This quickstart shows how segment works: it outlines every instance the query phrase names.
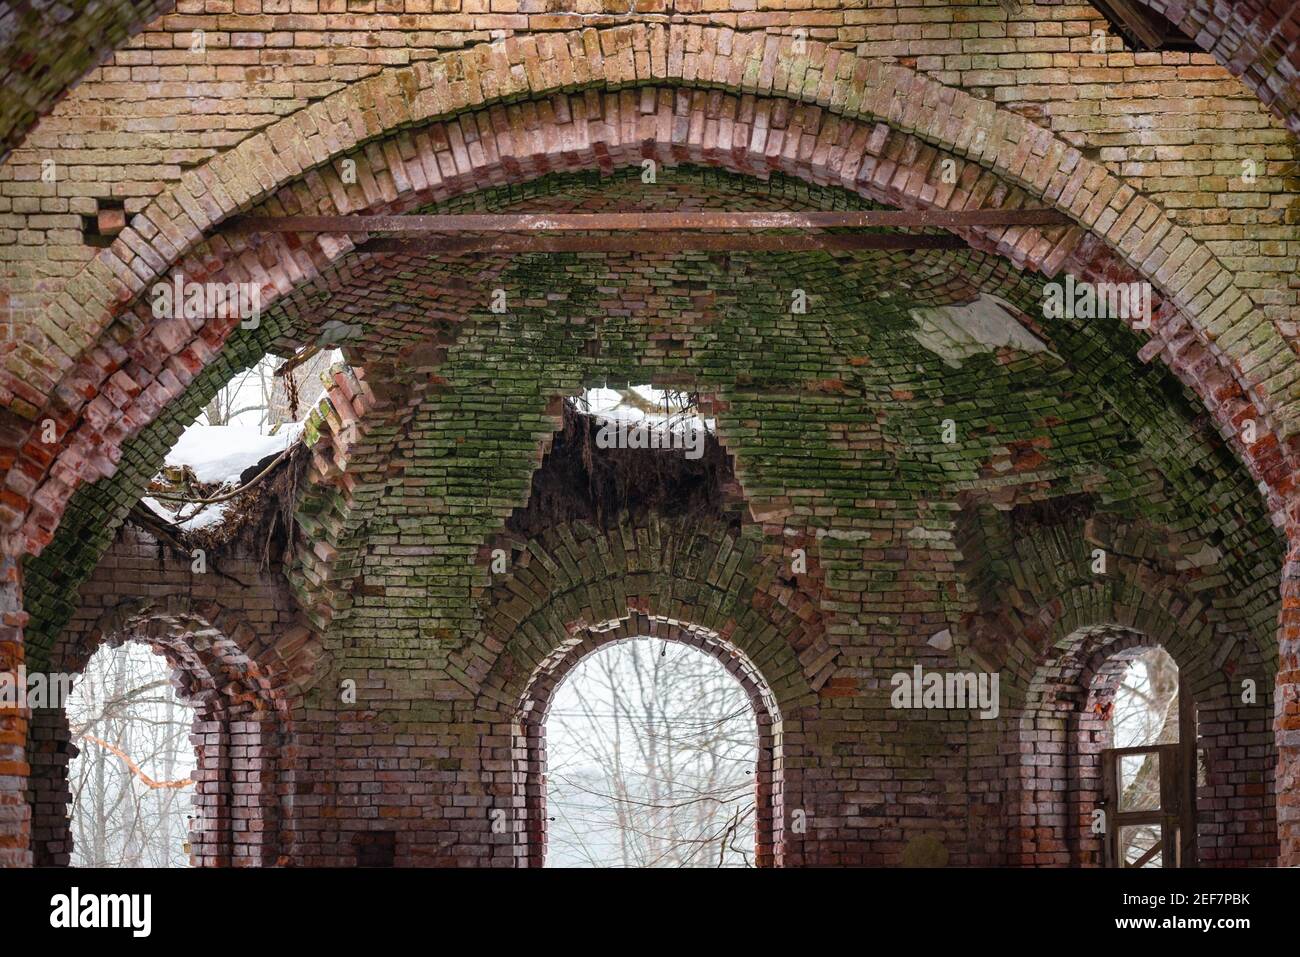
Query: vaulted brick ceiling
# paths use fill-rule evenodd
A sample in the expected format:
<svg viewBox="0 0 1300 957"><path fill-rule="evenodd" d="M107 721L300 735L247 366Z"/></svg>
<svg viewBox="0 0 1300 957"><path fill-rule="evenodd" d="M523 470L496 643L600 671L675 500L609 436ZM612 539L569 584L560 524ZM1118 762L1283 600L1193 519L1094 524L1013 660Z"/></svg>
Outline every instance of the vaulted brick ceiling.
<svg viewBox="0 0 1300 957"><path fill-rule="evenodd" d="M1044 320L1040 276L1018 272L997 256L975 250L914 252L610 255L597 253L509 257L350 254L270 309L259 329L237 331L216 363L163 416L125 447L121 471L78 492L55 541L27 567L28 639L35 650L69 612L67 597L93 565L178 433L225 380L268 348L286 355L327 335L387 398L369 427L380 438L350 466L349 485L375 492L339 536L378 534L416 520L432 474L461 524L458 541L484 541L525 501L541 444L555 428L555 401L606 380L689 386L711 396L754 522L816 526L827 513L943 517L980 505L999 510L1086 494L1103 513L1190 540L1212 540L1222 557L1213 571L1230 583L1222 601L1267 644L1275 615L1276 581L1258 569L1259 544L1275 542L1254 486L1184 389L1162 368L1137 362L1134 336L1114 320ZM654 190L641 189L636 167L609 176L550 175L524 188L488 190L439 208L462 211L742 208L840 208L866 204L848 194L773 176L771 183L685 167L663 171ZM1007 304L1007 321L1027 338L947 341L942 310L965 307L990 295ZM960 589L956 568L933 567L927 588ZM487 307L494 289L505 290L507 314L495 314ZM789 312L795 287L810 298L806 314ZM443 568L473 567L433 551L427 560ZM941 438L949 418L963 439L953 446ZM383 552L371 574L388 573Z"/></svg>

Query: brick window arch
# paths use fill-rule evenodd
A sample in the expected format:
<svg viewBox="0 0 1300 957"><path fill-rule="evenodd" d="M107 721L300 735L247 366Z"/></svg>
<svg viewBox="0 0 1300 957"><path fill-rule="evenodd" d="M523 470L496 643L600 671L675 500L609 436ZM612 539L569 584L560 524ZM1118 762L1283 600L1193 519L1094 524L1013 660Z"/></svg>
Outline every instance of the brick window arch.
<svg viewBox="0 0 1300 957"><path fill-rule="evenodd" d="M1079 843L1094 837L1101 840L1101 863L1113 867L1122 866L1122 832L1132 827L1134 811L1120 798L1125 788L1127 771L1134 758L1146 758L1121 749L1116 738L1115 711L1121 687L1134 663L1148 652L1163 646L1137 633L1120 638L1092 659L1081 681L1088 694L1076 716L1072 765L1077 768L1081 823L1091 823L1091 813L1100 808L1105 813L1104 830L1100 835L1093 828ZM1197 729L1194 703L1178 667L1179 714L1177 724L1178 742L1160 751L1154 764L1160 785L1158 804L1164 818L1159 825L1163 836L1168 838L1160 866L1195 866L1197 837L1195 824Z"/></svg>
<svg viewBox="0 0 1300 957"><path fill-rule="evenodd" d="M512 731L514 804L521 813L520 839L515 848L520 866L542 867L547 845L546 779L546 720L557 689L579 663L597 651L625 641L647 638L686 644L717 660L745 691L757 724L755 859L760 868L781 864L779 848L784 825L782 775L782 718L776 699L757 668L740 649L710 629L658 616L632 613L626 617L589 626L560 644L535 672L517 706Z"/></svg>
<svg viewBox="0 0 1300 957"><path fill-rule="evenodd" d="M105 614L89 632L59 643L51 660L51 671L81 673L96 650L136 641L163 656L170 666L172 684L179 699L195 710L191 739L195 747L194 810L191 825L191 863L196 866L256 866L276 863L279 814L274 775L282 718L258 668L230 636L200 616L129 601ZM70 863L71 837L67 772L72 744L66 712L61 708L33 710L28 732L28 750L32 767L27 796L32 809L31 846L35 865L60 866Z"/></svg>
<svg viewBox="0 0 1300 957"><path fill-rule="evenodd" d="M1243 703L1232 675L1217 667L1175 627L1167 633L1110 623L1077 627L1061 640L1035 673L1014 739L1021 776L1012 825L1018 838L1015 863L1031 866L1102 866L1107 859L1104 833L1093 831L1094 811L1106 808L1102 752L1113 747L1109 712L1117 688L1133 658L1154 647L1165 648L1180 669L1180 693L1196 707L1196 728L1191 738L1205 755L1206 781L1197 788L1194 854L1199 866L1243 866L1276 858L1271 792L1272 762L1267 722L1268 702ZM1266 696L1268 681L1258 682Z"/></svg>

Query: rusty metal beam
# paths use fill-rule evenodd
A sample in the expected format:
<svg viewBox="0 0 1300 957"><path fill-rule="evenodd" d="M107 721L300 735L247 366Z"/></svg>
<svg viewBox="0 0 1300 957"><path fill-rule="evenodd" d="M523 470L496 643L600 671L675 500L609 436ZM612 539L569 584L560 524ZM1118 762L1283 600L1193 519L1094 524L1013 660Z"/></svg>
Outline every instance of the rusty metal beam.
<svg viewBox="0 0 1300 957"><path fill-rule="evenodd" d="M679 234L638 234L618 233L602 235L501 235L485 237L430 237L415 239L385 238L372 239L357 246L360 253L457 254L595 252L766 251L951 249L966 247L965 241L957 235L859 234L799 233L777 234L732 233L724 234L686 232Z"/></svg>
<svg viewBox="0 0 1300 957"><path fill-rule="evenodd" d="M282 232L441 234L473 232L529 233L602 231L649 232L662 231L857 228L882 227L919 228L956 228L980 226L1049 226L1070 224L1070 218L1054 209L1037 208L1029 209L933 210L906 210L721 212L717 211L607 213L446 214L235 217L227 225L236 232Z"/></svg>

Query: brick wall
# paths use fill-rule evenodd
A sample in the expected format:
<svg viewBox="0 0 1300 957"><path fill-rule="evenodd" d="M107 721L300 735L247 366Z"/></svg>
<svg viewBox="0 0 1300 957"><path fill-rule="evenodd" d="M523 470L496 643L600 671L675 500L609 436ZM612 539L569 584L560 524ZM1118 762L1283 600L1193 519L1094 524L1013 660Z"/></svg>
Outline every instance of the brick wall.
<svg viewBox="0 0 1300 957"><path fill-rule="evenodd" d="M5 627L28 630L28 658L74 661L99 639L171 640L212 627L234 642L235 660L179 662L195 678L236 669L249 695L232 706L223 690L203 717L203 863L355 864L371 855L401 863L535 863L541 730L515 710L535 674L591 626L664 621L737 651L771 699L771 860L783 863L1063 863L1093 859L1070 844L1088 789L1061 803L1085 678L1059 674L1054 641L1076 656L1090 627L1114 624L1166 645L1197 682L1219 759L1203 835L1207 863L1275 857L1267 719L1233 709L1227 669L1251 668L1270 689L1276 672L1282 526L1295 517L1297 233L1294 136L1208 55L1091 52L1098 15L1087 5L1033 4L1013 18L994 2L756 11L662 9L609 18L601 11L194 8L183 2L96 69L0 166L6 486L0 505L10 551L31 553ZM623 208L639 209L1058 206L1077 220L1072 228L967 230L970 250L913 254L444 260L356 254L348 242L238 236L221 224L232 213ZM115 530L178 431L233 371L269 350L284 355L338 333L348 362L312 429L311 463L302 487L281 497L296 518L289 552L267 563L253 540L231 553L248 593L201 581L208 612L155 607L96 626L122 600L193 601L195 581ZM564 397L608 379L700 388L731 462L725 510L697 526L654 514L520 532L534 479L546 471ZM221 322L155 323L141 291L168 272L260 281L274 304L255 333ZM1083 278L1152 279L1160 296L1153 330L1040 320L1043 279L1069 272ZM916 311L962 305L996 294L1047 340L1046 353L983 347L954 361L916 340ZM928 669L1001 669L1011 689L1001 720L889 708L889 676L921 662ZM9 726L14 781L31 765L37 859L59 860L60 727L52 715ZM1053 525L1050 505L1089 496L1088 525ZM1110 580L1086 570L1091 535L1118 555ZM513 557L506 582L487 571L493 546ZM794 281L810 295L808 316L788 312ZM32 426L48 414L58 426L53 450ZM661 167L653 188L636 178L644 157ZM784 827L792 809L807 812L807 834ZM486 309L492 289L506 291L507 315ZM494 834L489 812L505 808L512 827ZM805 575L789 572L793 548L810 557ZM341 703L341 681L357 681L358 703ZM952 448L938 438L950 418L962 437ZM108 236L119 203L133 225ZM1259 441L1240 438L1245 420L1260 421Z"/></svg>

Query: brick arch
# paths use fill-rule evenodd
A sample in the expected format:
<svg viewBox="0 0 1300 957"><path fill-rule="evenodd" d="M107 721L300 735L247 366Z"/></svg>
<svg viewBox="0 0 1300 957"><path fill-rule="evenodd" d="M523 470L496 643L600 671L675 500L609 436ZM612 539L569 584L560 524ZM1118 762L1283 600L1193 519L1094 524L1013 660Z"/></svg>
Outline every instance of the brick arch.
<svg viewBox="0 0 1300 957"><path fill-rule="evenodd" d="M1027 760L1022 756L1019 800L1014 820L1020 839L1013 848L1013 863L1035 866L1100 866L1103 840L1091 832L1091 813L1101 802L1100 749L1107 747L1109 719L1097 711L1105 694L1115 690L1108 681L1116 664L1145 648L1162 645L1162 641L1118 623L1078 627L1059 642L1035 674L1024 710L1020 713L1018 739L1032 747Z"/></svg>
<svg viewBox="0 0 1300 957"><path fill-rule="evenodd" d="M1176 562L1194 553L1202 543L1194 535L1170 533L1142 522L1101 514L1079 523L1062 536L1046 525L1019 531L1013 540L977 540L968 545L976 551L994 554L1009 550L1002 564L1016 567L1001 578L980 580L971 594L978 607L953 629L958 656L977 659L982 656L1010 673L1010 703L1023 705L1043 666L1070 635L1103 622L1156 637L1162 643L1177 640L1186 661L1217 661L1216 667L1234 668L1244 663L1271 666L1275 653L1266 619L1276 615L1276 603L1259 604L1270 589L1263 583L1249 608L1236 601L1242 597L1232 585L1203 586L1200 582L1218 572L1216 565L1178 571ZM1102 575L1091 572L1092 548L1104 550L1108 566ZM966 566L962 573L971 579L977 570Z"/></svg>
<svg viewBox="0 0 1300 957"><path fill-rule="evenodd" d="M1204 657L1214 632L1211 626L1201 623L1193 630L1178 624L1178 617L1169 611L1181 600L1179 594L1171 587L1161 587L1143 574L1144 570L1136 567L1127 570L1127 574L1097 585L1065 584L1058 593L1044 598L1030 607L1019 619L1008 664L1012 680L1008 690L1012 707L1031 707L1044 671L1059 656L1071 637L1101 625L1152 635L1160 642L1177 640L1187 657Z"/></svg>
<svg viewBox="0 0 1300 957"><path fill-rule="evenodd" d="M175 0L123 0L101 6L67 23L51 22L41 10L29 9L0 59L11 67L4 77L9 96L0 113L0 160L24 139L38 120L49 113L86 72L161 15L175 9ZM1238 78L1294 132L1300 133L1300 102L1297 98L1300 52L1296 38L1300 15L1300 4L1285 5L1254 3L1215 4L1209 1L1143 0L1143 4L1167 17ZM62 55L68 49L86 50L82 55L70 58Z"/></svg>
<svg viewBox="0 0 1300 957"><path fill-rule="evenodd" d="M748 655L783 709L807 705L834 669L826 666L833 655L819 614L808 599L789 586L763 550L758 535L738 535L712 522L670 521L652 517L640 525L621 524L603 531L584 523L565 524L527 542L512 561L510 570L486 592L480 603L485 612L480 638L455 656L454 663L483 706L493 701L508 708L520 702L531 675L554 650L557 613L566 619L559 623L565 634L624 616L630 610L681 621L713 631ZM718 568L726 577L707 575ZM563 616L561 608L577 612Z"/></svg>
<svg viewBox="0 0 1300 957"><path fill-rule="evenodd" d="M643 639L663 640L688 645L717 660L745 691L756 722L757 754L755 773L755 859L758 867L781 865L783 859L785 758L783 726L779 703L758 669L735 644L706 628L658 616L633 611L620 618L579 628L560 644L532 674L517 706L513 732L515 759L514 781L523 798L520 863L533 867L543 866L547 842L545 769L546 765L546 722L553 698L561 683L584 659L600 650L625 641Z"/></svg>
<svg viewBox="0 0 1300 957"><path fill-rule="evenodd" d="M1014 835L1012 863L1025 866L1099 866L1102 861L1102 838L1091 831L1091 813L1102 802L1100 750L1110 745L1109 704L1129 659L1148 648L1163 647L1175 661L1198 708L1199 741L1208 763L1208 784L1199 790L1198 856L1203 865L1235 866L1268 864L1277 858L1276 808L1271 785L1275 761L1268 729L1269 673L1257 674L1260 703L1248 706L1240 702L1237 663L1211 655L1170 608L1137 587L1124 603L1101 601L1082 585L1050 603L1066 611L1053 625L1054 642L1038 660L1022 702L1007 717L1007 751L1012 757L1008 825ZM1271 663L1261 655L1250 663L1269 672ZM1243 825L1252 837L1242 839Z"/></svg>
<svg viewBox="0 0 1300 957"><path fill-rule="evenodd" d="M1099 751L1108 746L1109 724L1091 708L1106 691L1109 664L1117 655L1154 646L1164 647L1178 664L1200 714L1201 743L1209 762L1209 783L1202 791L1198 854L1204 865L1241 866L1271 863L1277 858L1277 813L1286 796L1271 789L1277 755L1268 725L1269 699L1277 663L1271 642L1260 640L1260 609L1251 621L1243 608L1233 607L1231 589L1200 587L1197 574L1173 572L1172 559L1190 554L1196 544L1134 523L1093 518L1086 536L1080 528L1067 535L1077 552L1062 555L1051 534L1020 533L1014 558L1020 569L981 596L986 613L956 632L959 642L980 647L978 631L999 636L1004 644L998 666L1009 672L1007 709L1001 729L1006 765L1007 819L1012 864L1026 866L1099 866L1103 842L1090 832L1091 814L1101 795ZM1091 574L1089 548L1103 546L1109 562L1105 575ZM1260 701L1250 706L1240 701L1241 678L1254 678Z"/></svg>
<svg viewBox="0 0 1300 957"><path fill-rule="evenodd" d="M89 629L79 634L68 630L57 643L51 657L51 667L82 668L100 642L113 640L113 636L124 635L131 640L149 641L191 656L190 664L198 663L228 700L224 706L231 714L266 710L285 716L307 677L291 668L295 661L284 657L276 639L263 638L242 614L215 601L195 599L183 594L162 598L131 598L104 612ZM207 645L185 642L186 628L194 628L208 636Z"/></svg>
<svg viewBox="0 0 1300 957"><path fill-rule="evenodd" d="M637 124L607 120L603 140L577 155L536 153L532 158L538 172L550 168L585 168L637 164L648 151L669 163L685 158L761 176L770 168L786 169L810 181L846 185L860 193L902 203L904 194L887 186L904 155L923 173L937 160L934 152L905 135L890 141L882 127L873 132L879 160L869 159L874 178L853 185L819 167L811 155L767 155L755 150L740 158L715 149L707 129L692 127L693 140L674 142L660 138L680 105L736 117L745 106L733 97L719 104L697 92L684 105L666 90L652 91L650 124L642 113L646 90L608 95L602 107L608 115L633 116ZM33 497L36 506L24 539L36 550L43 546L69 493L87 477L114 470L117 445L129 430L136 406L154 410L175 396L192 375L188 367L212 352L210 337L228 334L233 323L213 322L178 352L180 359L130 365L130 375L119 371L106 389L118 402L101 395L92 400L81 421L72 413L67 420L80 425L67 433L61 461L80 463L74 470L57 466ZM475 192L491 182L510 179L518 146L501 137L489 151L496 157L431 188L425 178L428 164L458 163L455 146L413 163L366 167L376 154L385 163L388 150L356 155L360 182L404 183L406 190L350 198L332 169L328 195L315 197L332 211L347 212L405 209L440 196ZM351 245L300 237L274 238L257 248L241 237L219 235L181 262L174 271L242 282L266 275L259 263L269 257L293 265L275 277L279 293L318 275L321 267L351 249ZM1058 229L1048 236L1037 230L976 230L966 236L977 246L1025 263L1030 255L1021 246L1062 257L1074 246L1075 235ZM177 348L194 332L182 321L151 323L141 303L113 328L130 327L138 345L126 350L108 346L133 362L158 349L156 340L175 341ZM809 115L787 118L786 144L815 136L866 149L867 129L845 127L816 107ZM1024 191L1008 189L972 164L964 164L960 190L953 191L948 199L957 205L975 195L981 203L990 196L1011 207L1026 204ZM465 128L511 126L509 111L502 106L486 117L481 114L444 125L434 137L444 142L464 136ZM303 203L302 184L295 182L258 208L264 211L316 209ZM587 114L586 97L572 95L564 111L555 103L541 104L578 120L568 128L572 137L580 134ZM83 393L100 372L89 364L73 375ZM28 443L32 455L47 457L46 448ZM532 136L534 149L546 150L545 137ZM150 381L142 393L136 380ZM768 110L786 109L774 100Z"/></svg>
<svg viewBox="0 0 1300 957"><path fill-rule="evenodd" d="M172 683L180 699L195 709L192 739L196 752L194 814L191 825L192 862L197 866L260 866L276 863L280 808L275 783L278 750L289 719L285 679L255 662L256 631L236 613L209 603L177 598L167 600L129 599L108 610L87 630L67 632L52 651L50 671L79 674L100 647L116 647L128 641L140 643L166 658L172 670ZM34 864L67 864L73 847L68 815L67 760L75 751L64 709L34 711L29 731L31 838Z"/></svg>
<svg viewBox="0 0 1300 957"><path fill-rule="evenodd" d="M798 864L804 861L799 838L784 829L784 816L807 805L799 763L812 757L799 732L819 714L818 691L834 669L834 654L815 610L779 579L754 536L743 537L711 523L669 522L652 519L641 525L623 525L603 531L582 523L559 527L529 542L505 576L483 597L483 633L453 657L453 669L474 692L478 718L502 730L532 758L505 770L497 758L498 735L484 743L482 786L496 807L508 808L511 825L508 839L495 841L490 853L499 863L539 863L542 852L540 760L545 705L558 682L579 659L606 643L647 633L691 644L717 657L748 691L760 721L760 773L769 755L772 773L760 781L760 795L767 804L759 831L763 864Z"/></svg>
<svg viewBox="0 0 1300 957"><path fill-rule="evenodd" d="M447 177L435 167L404 161L396 142L420 145L419 133L380 144L378 136L452 116L448 171L474 168L475 189L544 168L611 162L615 151L679 158L702 152L718 163L757 172L783 166L909 207L1047 204L1069 212L1079 225L1061 237L1030 228L971 232L967 239L1052 275L1065 266L1086 278L1129 272L1149 278L1166 297L1143 357L1161 356L1199 395L1281 514L1288 505L1295 470L1289 412L1242 365L1248 338L1285 346L1267 323L1242 336L1252 305L1218 260L1152 203L1054 135L1015 114L898 66L866 59L816 43L796 57L791 39L740 34L721 28L628 26L488 44L359 82L270 127L186 176L136 217L116 242L67 284L68 295L47 329L50 382L4 381L19 412L56 421L62 444L54 452L40 443L39 428L26 429L9 482L8 524L21 550L38 551L51 536L67 497L79 482L113 471L117 444L173 397L234 324L215 321L198 331L175 319L141 329L126 307L174 264L184 261L191 276L232 275L280 293L346 248L347 240L276 240L257 246L225 234L203 241L223 220L266 199L270 210L307 208L320 212L392 209L399 194ZM581 126L563 132L561 119L587 107L598 91L619 89L629 108L598 143ZM362 173L351 197L327 164L364 145L367 162L390 164L389 175L376 181ZM815 134L776 135L769 93L782 111L812 110L827 120ZM932 176L942 150L950 151L961 172L950 190ZM1237 437L1243 419L1263 420L1263 437L1248 448ZM743 94L725 123L707 114L726 98L723 90ZM536 99L575 86L567 104ZM105 334L111 325L126 333L126 347ZM674 85L654 92L627 88L657 82ZM466 124L471 111L499 105ZM1231 326L1230 343L1215 341Z"/></svg>
<svg viewBox="0 0 1300 957"><path fill-rule="evenodd" d="M1300 3L1235 2L1226 4L1203 0L1143 0L1144 4L1162 14L1192 38L1222 66L1239 79L1271 110L1285 121L1291 131L1300 136Z"/></svg>

